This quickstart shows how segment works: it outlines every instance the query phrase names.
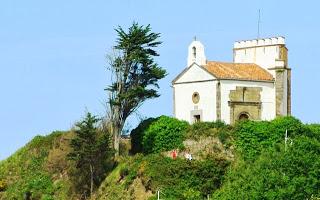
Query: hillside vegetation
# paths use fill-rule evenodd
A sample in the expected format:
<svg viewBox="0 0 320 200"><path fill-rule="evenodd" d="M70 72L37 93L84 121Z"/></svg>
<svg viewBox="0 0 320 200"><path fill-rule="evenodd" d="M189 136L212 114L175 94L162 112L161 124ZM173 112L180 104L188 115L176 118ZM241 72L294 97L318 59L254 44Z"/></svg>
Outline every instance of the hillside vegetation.
<svg viewBox="0 0 320 200"><path fill-rule="evenodd" d="M0 191L0 199L21 199L28 194L32 194L33 199L68 199L70 194L72 194L71 184L67 175L65 172L71 165L64 159L69 148L66 142L71 136L71 132L61 132L57 131L47 136L37 136L24 147L19 150L6 160L5 160L0 163L0 180L3 184L1 189L2 193Z"/></svg>
<svg viewBox="0 0 320 200"><path fill-rule="evenodd" d="M226 125L221 122L203 122L190 125L186 122L165 116L143 120L138 127L131 132L131 149L129 155L121 155L100 186L91 197L91 199L109 199L113 200L134 199L156 199L156 194L159 190L161 199L267 199L315 199L320 198L320 125L315 124L307 125L292 117L281 117L269 122L265 121L242 121L233 126ZM67 141L74 136L71 132L55 132L47 136L38 136L8 159L0 163L0 199L21 199L26 192L32 193L32 199L76 199L81 198L75 189L69 171L73 166L71 162L66 160L66 155L70 150ZM184 157L187 152L193 156L193 160L188 160ZM173 148L177 151L177 157L173 160L172 155ZM285 134L287 130L288 137L285 144Z"/></svg>

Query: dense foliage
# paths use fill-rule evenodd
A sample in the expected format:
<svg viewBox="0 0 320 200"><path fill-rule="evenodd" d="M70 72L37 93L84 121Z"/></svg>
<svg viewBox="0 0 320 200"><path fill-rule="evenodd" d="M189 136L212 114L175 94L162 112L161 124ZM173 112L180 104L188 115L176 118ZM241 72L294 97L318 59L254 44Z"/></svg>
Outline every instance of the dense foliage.
<svg viewBox="0 0 320 200"><path fill-rule="evenodd" d="M131 133L132 138L134 138L132 142L133 146L133 152L139 152L140 149L144 153L151 153L165 151L174 149L183 148L183 142L186 128L189 126L187 122L178 120L178 119L166 116L161 116L155 119L149 119L144 121L135 129Z"/></svg>
<svg viewBox="0 0 320 200"><path fill-rule="evenodd" d="M292 117L280 117L268 122L264 121L255 122L251 121L242 121L232 126L226 125L220 122L203 122L190 125L186 122L164 116L145 120L131 133L133 149L133 153L141 152L146 153L120 158L118 166L109 174L99 187L93 199L122 200L136 198L156 199L155 194L157 190L161 191L161 199L204 199L209 195L211 199L316 199L320 197L320 124L304 124ZM34 199L79 199L80 195L76 195L74 179L66 174L70 174L75 167L65 160L66 153L71 151L68 145L72 135L58 132L45 137L37 137L7 160L0 162L0 199L19 199L29 191ZM221 154L216 154L212 150L205 156L188 162L181 154L177 159L173 159L163 152L175 148L182 148L184 140L189 142L184 145L196 144L193 148L200 148L201 142L209 149L221 151ZM285 134L286 130L289 137L285 145ZM84 175L78 173L76 177L80 180ZM223 151L229 152L228 156L224 156ZM219 143L219 149L215 147Z"/></svg>
<svg viewBox="0 0 320 200"><path fill-rule="evenodd" d="M249 160L254 160L259 154L260 156L261 151L269 149L274 147L274 145L280 142L284 142L286 130L289 138L294 138L295 136L308 134L306 127L297 119L293 117L279 117L271 121L258 121L256 122L247 120L245 121L240 121L235 127L234 133L235 139L235 143L238 150L241 154L244 159Z"/></svg>
<svg viewBox="0 0 320 200"><path fill-rule="evenodd" d="M119 168L120 182L118 178L114 177L119 182L115 186L113 182L108 185L102 187L113 187L112 191L119 191L119 187L123 189L121 194L113 194L114 196L107 195L105 199L132 199L126 195L119 197L118 196L123 195L124 191L128 190L130 185L137 179L141 180L146 190L155 193L159 190L161 191L161 199L184 199L201 200L220 187L226 170L228 165L228 162L222 160L208 159L201 161L189 161L179 158L175 160L158 154L150 154L146 156L138 155L130 159L127 159ZM154 196L149 199L157 199ZM107 189L110 194L110 190Z"/></svg>
<svg viewBox="0 0 320 200"><path fill-rule="evenodd" d="M319 142L320 140L320 124L307 124L309 125L305 125L306 131L307 132L309 137L312 137L318 140Z"/></svg>
<svg viewBox="0 0 320 200"><path fill-rule="evenodd" d="M201 138L211 137L215 137L219 139L222 143L228 146L231 145L232 135L232 127L228 125L221 121L211 122L200 122L189 125L187 122L166 116L161 116L157 118L149 118L141 122L136 128L132 130L130 134L132 147L131 151L133 154L138 153L151 153L165 151L175 149L184 149L183 142L186 139L198 140Z"/></svg>
<svg viewBox="0 0 320 200"><path fill-rule="evenodd" d="M0 162L0 199L22 199L28 196L32 199L43 199L47 200L52 199L81 199L81 192L78 186L82 183L82 185L87 185L81 182L86 176L87 172L79 173L76 162L67 160L67 155L71 153L70 142L75 137L75 133L73 131L65 132L60 132L56 131L49 135L45 136L37 136L24 147L22 148L6 160ZM96 146L100 146L104 150L96 154L95 160L103 157L103 151L108 149L104 142L110 140L104 139L105 136L99 133L97 140L93 141ZM100 181L104 179L105 175L105 168L101 169L99 164L95 164L95 171L99 172L95 178Z"/></svg>
<svg viewBox="0 0 320 200"><path fill-rule="evenodd" d="M280 117L268 122L262 122L242 121L236 125L234 133L236 146L239 152L239 156L226 176L225 180L221 189L214 193L214 199L308 199L320 197L320 143L319 136L320 132L319 125L304 125L298 120L292 117ZM285 141L285 132L287 131L288 137L286 144Z"/></svg>
<svg viewBox="0 0 320 200"><path fill-rule="evenodd" d="M231 140L231 133L232 127L228 125L221 121L216 121L214 122L198 122L191 125L186 129L185 137L189 139L193 139L197 140L201 138L202 137L218 137L221 142L225 144L230 144Z"/></svg>
<svg viewBox="0 0 320 200"><path fill-rule="evenodd" d="M243 162L236 167L228 174L225 182L220 190L214 194L214 199L309 199L312 197L320 197L320 141L313 138L309 138L305 136L297 136L293 141L293 143L285 150L283 146L269 150L264 151L253 163Z"/></svg>
<svg viewBox="0 0 320 200"><path fill-rule="evenodd" d="M228 163L225 161L220 161L211 159L207 159L203 161L193 161L191 162L184 159L178 159L174 160L170 158L157 155L153 155L148 158L147 162L142 162L142 166L145 169L139 171L142 176L142 179L149 184L152 191L159 189L162 191L162 195L164 199L202 199L220 187Z"/></svg>
<svg viewBox="0 0 320 200"><path fill-rule="evenodd" d="M143 120L136 128L132 130L130 134L131 140L131 151L133 154L138 153L142 153L143 151L143 147L142 143L144 134L145 132L154 121L158 119L155 118L150 118Z"/></svg>
<svg viewBox="0 0 320 200"><path fill-rule="evenodd" d="M93 191L100 183L104 178L107 162L110 157L111 153L109 135L100 131L97 127L99 120L95 115L94 117L91 113L87 113L86 118L76 124L75 131L75 137L71 140L70 145L72 149L67 158L75 162L75 168L72 172L72 176L76 178L75 185L78 191L84 198L90 196L93 192Z"/></svg>

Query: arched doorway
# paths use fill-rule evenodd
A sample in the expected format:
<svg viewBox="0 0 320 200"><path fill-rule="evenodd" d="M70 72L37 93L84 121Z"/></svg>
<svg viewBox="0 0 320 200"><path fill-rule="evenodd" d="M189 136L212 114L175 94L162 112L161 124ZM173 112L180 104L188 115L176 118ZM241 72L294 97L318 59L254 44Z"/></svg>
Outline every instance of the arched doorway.
<svg viewBox="0 0 320 200"><path fill-rule="evenodd" d="M248 113L241 113L238 118L239 121L245 120L249 120L249 116Z"/></svg>

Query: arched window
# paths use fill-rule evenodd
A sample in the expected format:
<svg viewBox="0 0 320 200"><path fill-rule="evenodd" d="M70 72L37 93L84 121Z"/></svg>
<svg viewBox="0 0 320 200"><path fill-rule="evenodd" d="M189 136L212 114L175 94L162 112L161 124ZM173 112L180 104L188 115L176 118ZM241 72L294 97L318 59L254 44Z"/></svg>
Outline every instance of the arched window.
<svg viewBox="0 0 320 200"><path fill-rule="evenodd" d="M244 113L246 112L242 113L239 115L238 120L242 121L243 120L248 120L249 118L249 117L248 113Z"/></svg>
<svg viewBox="0 0 320 200"><path fill-rule="evenodd" d="M192 49L193 53L193 57L196 58L196 47L193 47Z"/></svg>

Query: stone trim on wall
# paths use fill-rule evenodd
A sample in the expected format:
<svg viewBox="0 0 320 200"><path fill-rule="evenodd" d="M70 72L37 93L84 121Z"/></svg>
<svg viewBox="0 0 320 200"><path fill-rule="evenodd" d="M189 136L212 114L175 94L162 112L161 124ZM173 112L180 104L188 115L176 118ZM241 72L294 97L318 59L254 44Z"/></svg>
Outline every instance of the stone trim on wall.
<svg viewBox="0 0 320 200"><path fill-rule="evenodd" d="M291 70L288 70L287 73L287 113L290 117L291 113Z"/></svg>
<svg viewBox="0 0 320 200"><path fill-rule="evenodd" d="M190 122L194 123L195 122L194 117L196 115L200 115L200 120L204 119L203 118L203 111L201 110L191 110L190 113Z"/></svg>
<svg viewBox="0 0 320 200"><path fill-rule="evenodd" d="M276 103L276 116L280 116L283 114L281 113L282 109L281 108L283 103L284 87L284 69L279 69L275 71L275 78L276 80L275 85L275 89L276 95L275 93Z"/></svg>
<svg viewBox="0 0 320 200"><path fill-rule="evenodd" d="M279 68L275 70L275 84L276 112L276 116L282 116L291 115L291 69L289 68L283 68L279 69ZM287 110L283 112L282 111L283 103L286 102L287 102L287 107L283 107ZM284 95L286 92L287 99L284 99ZM287 85L287 89L285 92L285 82ZM287 75L287 79L285 79L285 72Z"/></svg>
<svg viewBox="0 0 320 200"><path fill-rule="evenodd" d="M261 102L228 102L230 107L230 121L232 124L236 122L238 120L240 115L244 113L248 114L250 120L261 120Z"/></svg>
<svg viewBox="0 0 320 200"><path fill-rule="evenodd" d="M261 100L261 94L262 88L260 87L236 87L236 90L231 90L229 94L229 99L228 104L230 108L230 121L232 124L236 122L239 118L241 114L246 113L248 116L250 120L261 120L261 109L262 105Z"/></svg>

